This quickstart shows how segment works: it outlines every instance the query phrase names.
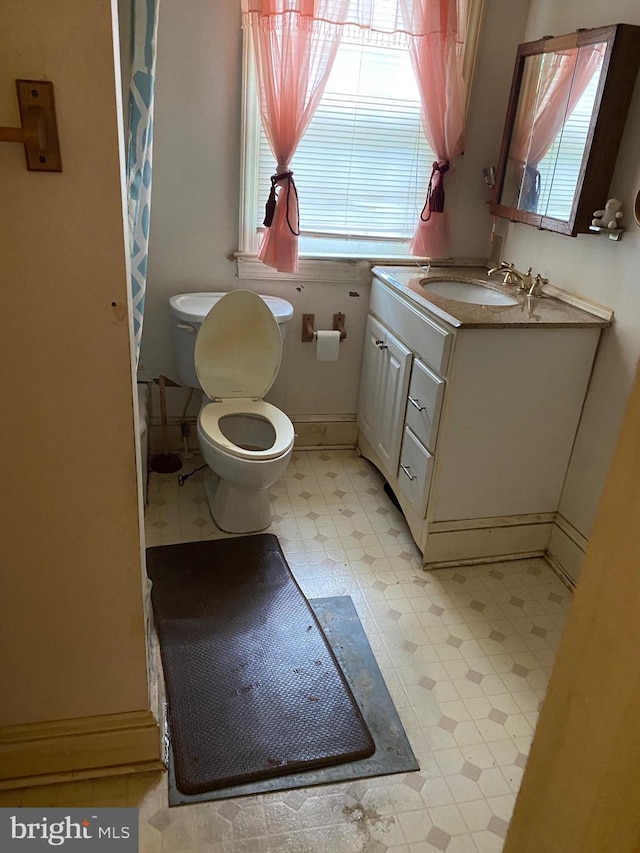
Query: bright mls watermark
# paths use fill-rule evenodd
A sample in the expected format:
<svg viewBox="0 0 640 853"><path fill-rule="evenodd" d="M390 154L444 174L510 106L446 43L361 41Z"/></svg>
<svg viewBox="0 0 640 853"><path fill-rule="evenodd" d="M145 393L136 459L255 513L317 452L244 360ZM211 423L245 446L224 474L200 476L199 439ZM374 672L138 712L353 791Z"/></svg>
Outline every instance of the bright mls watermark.
<svg viewBox="0 0 640 853"><path fill-rule="evenodd" d="M138 810L134 808L15 808L0 808L0 851L22 851L26 853L56 849L78 853L89 853L93 850L116 853L138 853Z"/></svg>

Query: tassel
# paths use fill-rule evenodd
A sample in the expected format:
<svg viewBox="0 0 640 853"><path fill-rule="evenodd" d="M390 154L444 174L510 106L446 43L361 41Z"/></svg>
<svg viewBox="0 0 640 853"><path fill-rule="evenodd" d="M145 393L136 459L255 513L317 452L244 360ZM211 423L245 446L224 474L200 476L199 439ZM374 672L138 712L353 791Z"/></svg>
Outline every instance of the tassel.
<svg viewBox="0 0 640 853"><path fill-rule="evenodd" d="M271 187L265 207L265 217L263 223L264 226L271 227L275 211L277 198L275 189L277 176L271 176Z"/></svg>
<svg viewBox="0 0 640 853"><path fill-rule="evenodd" d="M443 182L443 176L449 170L450 165L448 160L441 160L433 163L431 176L429 182L425 204L420 215L420 219L425 222L429 221L432 212L444 212L445 196ZM424 216L425 210L428 210L428 216Z"/></svg>
<svg viewBox="0 0 640 853"><path fill-rule="evenodd" d="M287 185L286 214L287 224L291 233L295 236L299 236L300 232L294 229L291 224L289 215L290 193L293 188L294 199L297 216L299 211L297 190L293 178L293 171L289 171L270 176L271 187L265 207L265 218L262 224L267 227L271 227L275 212L277 199L276 190L276 186L279 182L286 181Z"/></svg>

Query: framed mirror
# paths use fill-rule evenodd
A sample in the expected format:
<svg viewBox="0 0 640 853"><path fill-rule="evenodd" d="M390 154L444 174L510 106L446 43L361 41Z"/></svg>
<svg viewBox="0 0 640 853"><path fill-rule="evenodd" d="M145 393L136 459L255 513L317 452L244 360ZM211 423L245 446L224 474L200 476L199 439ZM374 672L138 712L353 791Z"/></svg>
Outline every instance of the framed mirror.
<svg viewBox="0 0 640 853"><path fill-rule="evenodd" d="M589 231L594 210L604 208L640 62L640 26L620 24L540 40L519 45L490 211L495 215L571 236Z"/></svg>

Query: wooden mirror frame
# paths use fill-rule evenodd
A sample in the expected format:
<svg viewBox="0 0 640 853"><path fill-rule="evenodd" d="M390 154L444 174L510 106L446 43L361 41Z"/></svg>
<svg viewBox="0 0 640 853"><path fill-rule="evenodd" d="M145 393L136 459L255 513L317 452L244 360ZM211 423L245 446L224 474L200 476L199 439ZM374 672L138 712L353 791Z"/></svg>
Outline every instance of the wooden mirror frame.
<svg viewBox="0 0 640 853"><path fill-rule="evenodd" d="M608 196L611 181L640 63L640 26L618 24L589 30L581 30L565 36L549 37L519 45L508 106L493 196L490 206L492 215L570 236L589 232L594 210L603 208ZM606 43L601 74L569 220L562 220L500 203L505 179L508 154L512 137L526 58L530 56L575 48L602 42Z"/></svg>

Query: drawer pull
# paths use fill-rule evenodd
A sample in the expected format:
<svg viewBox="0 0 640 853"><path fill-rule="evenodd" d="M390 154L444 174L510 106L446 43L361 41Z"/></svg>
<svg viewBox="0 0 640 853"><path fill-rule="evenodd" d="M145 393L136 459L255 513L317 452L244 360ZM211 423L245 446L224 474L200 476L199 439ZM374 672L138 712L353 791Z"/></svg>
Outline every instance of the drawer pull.
<svg viewBox="0 0 640 853"><path fill-rule="evenodd" d="M385 341L382 340L376 340L375 343L377 347L381 349L385 349L389 347L383 342Z"/></svg>
<svg viewBox="0 0 640 853"><path fill-rule="evenodd" d="M408 396L408 401L420 412L425 410L426 408L425 406L421 406L418 400L415 399L410 396Z"/></svg>
<svg viewBox="0 0 640 853"><path fill-rule="evenodd" d="M410 469L406 466L401 463L400 462L400 467L409 479L409 480L413 480L416 479L416 476L411 474Z"/></svg>

